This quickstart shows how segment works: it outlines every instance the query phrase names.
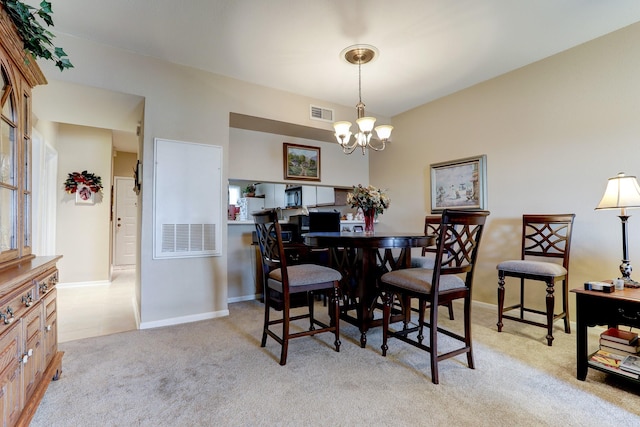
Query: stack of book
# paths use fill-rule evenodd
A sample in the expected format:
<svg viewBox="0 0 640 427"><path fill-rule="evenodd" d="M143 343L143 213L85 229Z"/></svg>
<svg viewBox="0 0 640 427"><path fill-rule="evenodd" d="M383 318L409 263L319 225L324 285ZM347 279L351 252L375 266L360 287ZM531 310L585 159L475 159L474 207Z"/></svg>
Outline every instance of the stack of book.
<svg viewBox="0 0 640 427"><path fill-rule="evenodd" d="M625 376L636 379L640 377L639 373L632 372L628 370L622 370L621 365L625 357L618 354L608 352L600 349L590 357L588 364L603 370L616 373Z"/></svg>
<svg viewBox="0 0 640 427"><path fill-rule="evenodd" d="M638 334L634 332L621 330L614 328L610 328L600 334L600 349L609 352L625 355L637 355L640 351L640 342L638 339Z"/></svg>
<svg viewBox="0 0 640 427"><path fill-rule="evenodd" d="M620 364L620 369L627 372L632 373L636 375L640 375L640 357L632 355L627 355Z"/></svg>

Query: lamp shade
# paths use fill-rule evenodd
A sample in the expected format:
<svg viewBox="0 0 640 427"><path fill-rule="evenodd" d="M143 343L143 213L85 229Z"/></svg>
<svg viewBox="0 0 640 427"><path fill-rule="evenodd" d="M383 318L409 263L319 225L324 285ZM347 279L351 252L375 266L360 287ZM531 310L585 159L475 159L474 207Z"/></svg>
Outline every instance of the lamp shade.
<svg viewBox="0 0 640 427"><path fill-rule="evenodd" d="M355 120L358 125L361 132L367 133L372 131L376 120L376 118L372 117L362 117Z"/></svg>
<svg viewBox="0 0 640 427"><path fill-rule="evenodd" d="M609 179L605 192L601 200L596 209L608 209L627 208L640 207L640 186L635 176L627 176L623 173L619 173L617 176Z"/></svg>
<svg viewBox="0 0 640 427"><path fill-rule="evenodd" d="M393 126L389 125L381 125L376 127L375 126L375 130L379 139L382 140L388 140L390 137L391 133L393 129Z"/></svg>

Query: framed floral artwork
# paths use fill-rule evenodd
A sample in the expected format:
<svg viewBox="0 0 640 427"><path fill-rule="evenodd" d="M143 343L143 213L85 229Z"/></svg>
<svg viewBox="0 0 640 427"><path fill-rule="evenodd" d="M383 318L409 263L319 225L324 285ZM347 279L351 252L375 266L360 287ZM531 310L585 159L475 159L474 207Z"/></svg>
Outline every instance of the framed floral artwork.
<svg viewBox="0 0 640 427"><path fill-rule="evenodd" d="M283 143L283 153L284 179L297 180L320 181L320 147L307 146L287 143Z"/></svg>
<svg viewBox="0 0 640 427"><path fill-rule="evenodd" d="M445 209L460 209L485 210L487 205L486 172L486 154L473 157L431 164L431 209L432 213L440 212Z"/></svg>

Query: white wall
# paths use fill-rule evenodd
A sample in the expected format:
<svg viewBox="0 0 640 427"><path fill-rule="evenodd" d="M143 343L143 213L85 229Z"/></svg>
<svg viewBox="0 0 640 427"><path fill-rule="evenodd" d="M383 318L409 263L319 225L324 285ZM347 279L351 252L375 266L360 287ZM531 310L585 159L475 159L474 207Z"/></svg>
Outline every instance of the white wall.
<svg viewBox="0 0 640 427"><path fill-rule="evenodd" d="M321 181L313 181L313 185L349 186L360 183L367 184L369 172L368 156L357 152L349 156L345 156L338 144L267 133L231 128L230 133L229 159L228 166L230 178L272 182L284 182L283 159L283 142L310 146L319 147L321 155ZM296 181L287 180L286 182L296 183Z"/></svg>
<svg viewBox="0 0 640 427"><path fill-rule="evenodd" d="M152 260L152 235L153 141L154 137L223 146L223 182L228 180L229 132L229 113L232 112L308 126L319 127L317 122L309 119L309 104L319 101L296 95L262 87L133 54L59 33L57 41L73 59L75 68L61 72L45 62L39 64L49 80L54 79L145 97L144 126L144 141L139 154L143 165L143 180L141 196L141 244L139 267L141 328L227 315L227 252L219 257L195 258L175 260ZM354 120L355 109L323 102L320 105L335 109L337 117ZM223 248L227 245L227 230L223 229ZM330 123L323 124L325 129L332 128ZM226 206L226 194L221 203Z"/></svg>
<svg viewBox="0 0 640 427"><path fill-rule="evenodd" d="M385 217L385 224L420 229L425 213L429 212L430 164L482 154L487 154L488 174L488 208L491 212L475 279L474 299L497 304L497 262L520 256L521 214L526 213L576 213L575 231L571 253L570 288L581 287L584 281L610 279L619 275L618 266L622 257L621 226L616 211L593 211L604 192L607 179L622 171L640 177L640 43L640 23L392 118L395 132L393 148L371 158L371 180L373 184L389 188L392 205ZM640 279L640 213L631 210L629 229L630 257ZM544 307L544 286L540 286L539 306Z"/></svg>
<svg viewBox="0 0 640 427"><path fill-rule="evenodd" d="M110 278L110 197L111 167L111 130L62 124L58 126L57 143L58 156L57 201L56 254L62 254L63 258L58 263L60 282L80 284L107 282ZM64 191L64 183L69 173L85 171L101 177L103 186L102 201L93 205L75 204L75 194L69 194Z"/></svg>
<svg viewBox="0 0 640 427"><path fill-rule="evenodd" d="M495 303L496 274L494 265L502 258L516 256L520 216L524 212L577 212L575 244L572 257L572 287L587 279L601 279L615 276L621 250L619 221L614 212L592 212L604 190L606 179L621 170L638 174L639 102L639 51L640 23L621 31L393 118L394 141L385 152L369 154L371 183L389 189L393 204L380 225L397 224L420 231L427 206L429 163L486 153L488 157L489 208L492 212L481 256L475 297ZM309 120L309 104L318 101L174 65L60 34L56 39L74 61L75 68L61 73L48 63L40 63L47 77L145 97L144 142L140 155L145 166L142 192L140 282L142 324L153 325L227 314L227 257L175 260L155 260L151 258L152 231L152 142L154 137L220 145L224 151L224 182L229 178L229 112L233 112L330 130L330 125ZM640 242L633 238L640 228L631 217L630 251L633 262L640 257ZM321 102L336 111L336 117L354 120L354 108Z"/></svg>

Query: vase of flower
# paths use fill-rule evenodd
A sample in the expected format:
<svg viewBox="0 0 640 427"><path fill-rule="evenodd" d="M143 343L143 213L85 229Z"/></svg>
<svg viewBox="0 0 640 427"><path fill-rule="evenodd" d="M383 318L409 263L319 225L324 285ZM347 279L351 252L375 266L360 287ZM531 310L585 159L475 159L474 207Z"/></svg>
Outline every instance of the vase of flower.
<svg viewBox="0 0 640 427"><path fill-rule="evenodd" d="M353 191L347 194L347 203L350 207L360 209L363 213L365 224L365 233L370 234L374 234L374 221L378 214L382 214L386 208L388 208L390 204L390 200L383 191L373 186L364 187L361 185L353 186Z"/></svg>
<svg viewBox="0 0 640 427"><path fill-rule="evenodd" d="M365 224L364 231L367 234L374 234L375 209L368 209L364 211L363 210Z"/></svg>

